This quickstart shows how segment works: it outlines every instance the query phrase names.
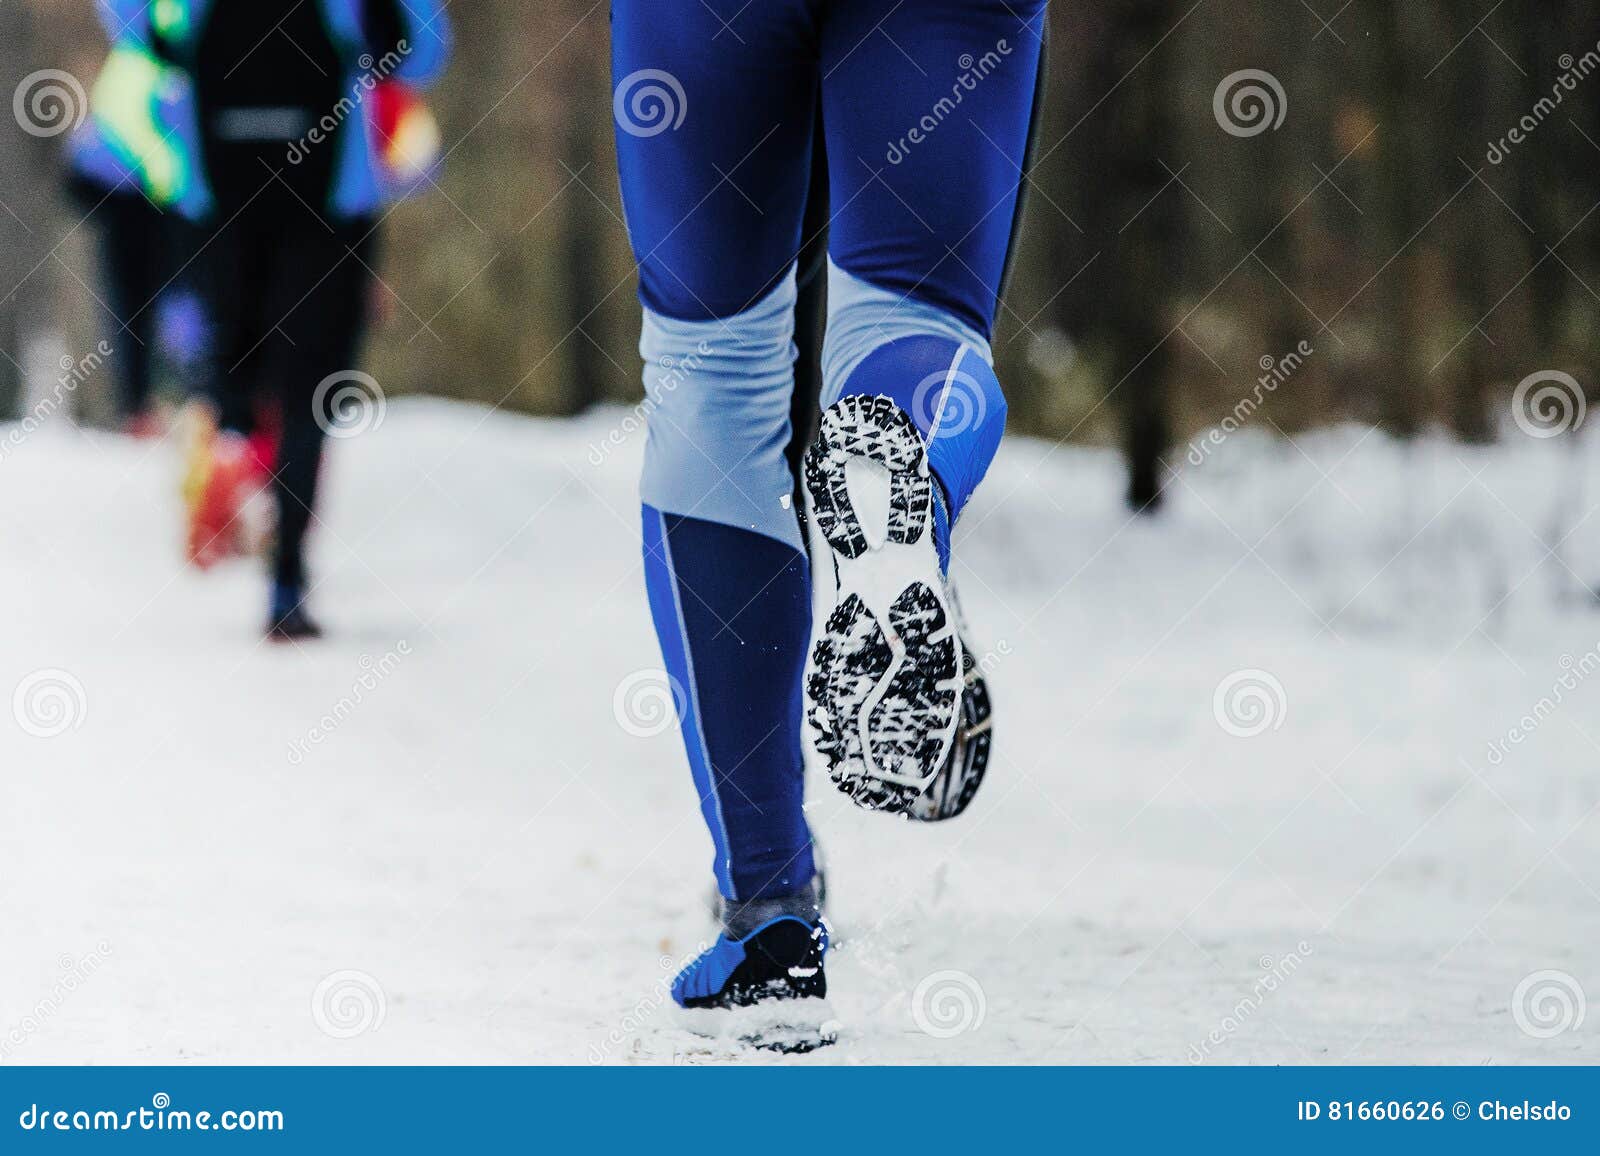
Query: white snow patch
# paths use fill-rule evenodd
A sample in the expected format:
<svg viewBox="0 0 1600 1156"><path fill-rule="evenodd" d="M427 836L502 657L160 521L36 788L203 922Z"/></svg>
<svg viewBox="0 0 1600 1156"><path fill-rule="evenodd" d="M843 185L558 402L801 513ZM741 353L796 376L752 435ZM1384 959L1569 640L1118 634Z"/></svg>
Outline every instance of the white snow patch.
<svg viewBox="0 0 1600 1156"><path fill-rule="evenodd" d="M796 1062L1012 1062L1597 1061L1600 1017L1543 1040L1519 1029L1511 996L1532 972L1562 971L1600 1001L1600 677L1574 677L1600 645L1600 520L1592 516L1600 454L1514 435L1487 449L1338 428L1287 444L1243 433L1174 480L1159 519L1129 519L1113 454L1015 439L1006 448L958 534L956 572L997 704L996 764L969 815L934 829L858 812L817 777L809 810L828 852L836 945L828 973L841 1042ZM63 733L40 738L0 709L0 1057L17 1062L664 1062L712 1059L674 1020L664 985L703 936L710 850L674 731L642 736L613 718L615 688L660 663L643 598L634 489L642 434L595 452L626 411L544 422L439 402L397 401L379 430L332 446L314 602L333 634L317 646L273 649L257 641L265 594L251 563L200 576L180 566L174 448L61 429L35 432L0 460L2 699L40 671L66 672ZM1216 688L1240 670L1268 673L1261 734L1237 738L1216 721Z"/></svg>

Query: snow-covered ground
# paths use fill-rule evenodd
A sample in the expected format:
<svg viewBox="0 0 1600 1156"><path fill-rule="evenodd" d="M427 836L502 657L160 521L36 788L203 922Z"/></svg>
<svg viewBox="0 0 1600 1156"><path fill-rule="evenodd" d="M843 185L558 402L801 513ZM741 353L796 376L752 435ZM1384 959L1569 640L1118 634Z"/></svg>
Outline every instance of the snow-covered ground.
<svg viewBox="0 0 1600 1156"><path fill-rule="evenodd" d="M1600 446L1517 434L1486 450L1339 429L1285 443L1242 432L1173 479L1161 518L1129 520L1113 455L1019 440L1009 444L963 525L956 567L995 691L999 738L988 785L966 817L935 829L858 812L817 780L810 808L829 857L838 948L829 965L841 1043L798 1062L1600 1061L1600 1007L1576 1023L1584 995L1600 1000L1600 610L1586 586L1600 585ZM378 429L333 446L315 600L333 635L299 650L258 643L262 594L250 563L202 577L178 565L175 447L46 427L1 459L0 642L0 1056L9 1061L658 1062L719 1058L663 1005L668 969L705 935L709 848L675 734L652 723L649 675L659 663L643 600L633 495L640 437L597 451L625 411L553 423L436 402L401 401Z"/></svg>

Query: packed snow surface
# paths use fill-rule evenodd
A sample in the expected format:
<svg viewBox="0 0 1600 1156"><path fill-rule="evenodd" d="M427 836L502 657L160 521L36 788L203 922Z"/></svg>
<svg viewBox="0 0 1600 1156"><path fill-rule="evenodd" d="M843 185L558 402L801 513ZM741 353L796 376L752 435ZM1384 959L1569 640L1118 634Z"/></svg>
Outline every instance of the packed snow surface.
<svg viewBox="0 0 1600 1156"><path fill-rule="evenodd" d="M997 741L988 783L965 817L931 828L858 811L814 774L809 811L827 857L836 948L828 965L839 1043L795 1062L1570 1062L1599 1060L1600 886L1600 454L1593 440L1507 435L1490 448L1341 428L1286 441L1243 430L1190 462L1180 446L1159 517L1130 518L1113 453L1013 439L958 530L955 571L996 705ZM643 596L634 490L642 439L626 410L550 422L442 402L395 401L376 429L332 443L312 596L330 637L298 648L262 643L263 581L253 561L201 575L180 565L176 448L52 424L9 440L0 467L0 597L8 611L0 653L0 1056L7 1062L771 1062L727 1040L708 1039L664 1001L670 970L708 934L709 845L676 733L663 722L658 656Z"/></svg>

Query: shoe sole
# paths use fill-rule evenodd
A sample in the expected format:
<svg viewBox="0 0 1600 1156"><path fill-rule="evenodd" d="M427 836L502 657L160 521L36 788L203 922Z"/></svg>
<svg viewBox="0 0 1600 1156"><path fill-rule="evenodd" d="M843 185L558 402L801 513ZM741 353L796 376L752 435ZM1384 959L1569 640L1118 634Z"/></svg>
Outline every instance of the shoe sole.
<svg viewBox="0 0 1600 1156"><path fill-rule="evenodd" d="M817 572L831 561L836 599L831 610L819 622L807 670L807 715L815 747L836 786L864 808L910 814L919 797L947 765L960 716L962 649L934 542L931 479L923 442L910 417L888 398L846 397L827 410L803 467L810 528L822 539L813 553Z"/></svg>
<svg viewBox="0 0 1600 1156"><path fill-rule="evenodd" d="M803 1055L836 1044L843 1028L827 999L813 998L740 1007L716 1009L671 1009L672 1024L703 1042L680 1053L688 1062L733 1062L746 1057L749 1050L788 1055Z"/></svg>
<svg viewBox="0 0 1600 1156"><path fill-rule="evenodd" d="M918 798L908 814L911 819L921 822L936 822L955 818L966 810L984 781L992 750L992 708L986 679L974 660L971 650L963 641L963 667L965 685L961 701L960 720L949 756L942 771Z"/></svg>

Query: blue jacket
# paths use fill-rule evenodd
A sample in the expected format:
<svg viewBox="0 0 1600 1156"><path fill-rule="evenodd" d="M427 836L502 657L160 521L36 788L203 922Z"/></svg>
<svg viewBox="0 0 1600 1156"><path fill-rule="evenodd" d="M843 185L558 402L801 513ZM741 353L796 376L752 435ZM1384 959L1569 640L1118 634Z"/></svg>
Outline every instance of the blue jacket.
<svg viewBox="0 0 1600 1156"><path fill-rule="evenodd" d="M140 176L136 168L109 140L97 117L91 115L85 118L67 141L67 159L75 175L90 184L111 193L126 195L139 195ZM137 42L140 34L130 29L126 36L114 7L114 0L95 0L95 9L109 41L114 44L125 38L130 42Z"/></svg>
<svg viewBox="0 0 1600 1156"><path fill-rule="evenodd" d="M247 0L96 0L97 11L113 44L113 54L146 56L150 50L160 49L159 75L146 82L135 80L103 95L97 83L89 132L73 143L73 162L80 173L109 186L132 177L156 200L197 221L207 218L215 207L205 175L193 79L184 67L198 49L213 2L260 2ZM372 58L362 19L365 0L306 0L318 4L331 40L345 65L344 89L358 117L360 131L342 131L328 210L342 219L364 215L379 209L391 196L381 177L368 118L359 107L371 91L376 65ZM428 85L443 71L451 48L450 20L438 0L401 0L396 6L404 27L403 52L380 76L418 87ZM137 107L138 131L120 131L117 121L128 124L131 105ZM173 154L154 166L148 162L154 147ZM123 69L123 74L143 75L136 69Z"/></svg>

